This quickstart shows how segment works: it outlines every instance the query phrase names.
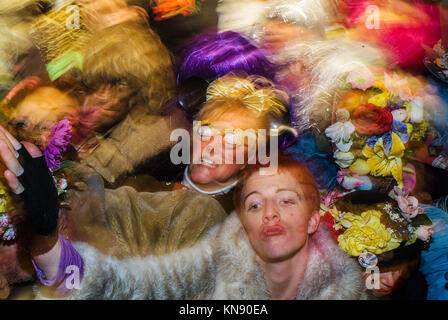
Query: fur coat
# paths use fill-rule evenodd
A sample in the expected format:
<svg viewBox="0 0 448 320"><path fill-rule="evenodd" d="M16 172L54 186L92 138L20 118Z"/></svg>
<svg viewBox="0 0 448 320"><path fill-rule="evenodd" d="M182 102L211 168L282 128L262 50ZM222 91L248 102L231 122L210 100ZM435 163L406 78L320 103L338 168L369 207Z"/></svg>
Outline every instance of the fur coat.
<svg viewBox="0 0 448 320"><path fill-rule="evenodd" d="M236 213L232 213L223 224L212 228L207 237L192 247L161 256L134 257L125 259L119 259L101 254L94 248L84 243L74 243L75 247L82 256L84 263L84 276L79 290L75 290L69 298L74 299L199 299L269 299L270 295L262 272L255 260L255 253L251 245ZM358 263L339 249L323 225L321 225L316 233L310 237L310 254L304 279L299 288L296 299L364 299L368 298L362 278L362 273ZM45 298L41 293L38 298Z"/></svg>
<svg viewBox="0 0 448 320"><path fill-rule="evenodd" d="M69 206L60 213L59 233L72 242L77 241L88 243L104 254L115 256L120 258L132 256L145 256L151 254L157 255L169 253L193 245L204 237L212 227L222 222L227 215L217 200L207 195L188 190L183 190L156 192L139 192L132 187L126 186L115 189L104 188L101 177L90 168L80 165L63 169L68 174L69 170L73 171L72 175L79 175L77 186L82 182L81 190L70 189L66 195L65 200Z"/></svg>
<svg viewBox="0 0 448 320"><path fill-rule="evenodd" d="M116 125L106 137L99 142L97 147L82 161L93 168L108 182L113 184L128 174L133 173L136 168L162 152L171 148L178 141L170 141L170 135L172 131L179 128L190 129L191 124L186 118L183 112L178 108L174 108L170 114L164 115L158 115L150 112L147 107L143 105L139 105L132 109L120 123ZM170 161L168 157L165 161Z"/></svg>

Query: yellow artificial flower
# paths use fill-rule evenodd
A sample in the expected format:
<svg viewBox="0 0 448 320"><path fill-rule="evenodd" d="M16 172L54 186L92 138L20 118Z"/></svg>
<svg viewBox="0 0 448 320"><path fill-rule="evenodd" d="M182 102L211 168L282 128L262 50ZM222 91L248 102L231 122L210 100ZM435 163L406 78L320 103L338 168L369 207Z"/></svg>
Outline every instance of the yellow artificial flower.
<svg viewBox="0 0 448 320"><path fill-rule="evenodd" d="M397 182L399 187L403 187L402 158L404 154L405 147L398 135L392 132L392 146L389 155L385 152L382 138L379 138L373 149L366 145L364 147L362 153L367 159L367 163L371 170L370 174L374 176L384 176L384 177L392 175Z"/></svg>
<svg viewBox="0 0 448 320"><path fill-rule="evenodd" d="M362 176L367 175L370 173L371 169L370 167L365 160L361 159L357 159L349 168L351 172Z"/></svg>
<svg viewBox="0 0 448 320"><path fill-rule="evenodd" d="M368 99L368 103L374 104L375 105L379 107L386 107L388 102L390 98L390 94L386 91L384 92L376 95Z"/></svg>
<svg viewBox="0 0 448 320"><path fill-rule="evenodd" d="M367 251L378 254L395 249L400 245L401 240L397 238L390 232L386 228L381 222L380 220L382 213L376 210L367 210L360 215L356 215L351 213L346 213L339 224L348 229L342 234L338 238L339 247L348 253L353 256L358 256L365 251Z"/></svg>
<svg viewBox="0 0 448 320"><path fill-rule="evenodd" d="M9 212L12 208L11 200L6 187L0 180L0 213L4 213Z"/></svg>

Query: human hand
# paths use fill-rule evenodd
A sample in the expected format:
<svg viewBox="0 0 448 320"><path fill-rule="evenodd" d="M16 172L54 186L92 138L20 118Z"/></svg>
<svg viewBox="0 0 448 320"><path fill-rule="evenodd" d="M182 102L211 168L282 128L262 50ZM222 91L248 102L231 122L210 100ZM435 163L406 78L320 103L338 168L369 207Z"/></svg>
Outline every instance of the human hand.
<svg viewBox="0 0 448 320"><path fill-rule="evenodd" d="M20 196L24 202L25 216L25 220L30 226L32 231L37 234L46 236L51 234L56 230L57 224L59 207L57 190L54 183L52 176L40 151L35 145L25 142L21 144L6 130L0 126L0 159L6 168L4 172L4 176L8 184L14 193Z"/></svg>

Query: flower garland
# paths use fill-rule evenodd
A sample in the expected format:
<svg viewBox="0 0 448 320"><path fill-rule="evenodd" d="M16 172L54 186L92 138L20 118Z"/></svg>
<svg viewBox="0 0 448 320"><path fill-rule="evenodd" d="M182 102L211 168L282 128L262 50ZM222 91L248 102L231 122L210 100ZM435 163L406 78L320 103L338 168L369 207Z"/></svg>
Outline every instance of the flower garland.
<svg viewBox="0 0 448 320"><path fill-rule="evenodd" d="M8 193L7 189L4 184L0 181L0 238L4 241L9 241L15 239L16 234L12 224L11 223L7 212L11 211L12 203Z"/></svg>
<svg viewBox="0 0 448 320"><path fill-rule="evenodd" d="M322 220L329 229L334 240L338 242L339 247L350 255L358 257L366 253L381 254L385 252L393 250L403 245L409 245L413 243L418 239L429 242L433 233L430 221L419 206L417 199L409 196L396 187L395 190L399 194L393 194L398 203L392 201L370 206L366 209L359 212L354 212L354 207L348 207L340 206L337 202L328 206L321 204L321 212ZM351 208L350 211L343 210L346 208ZM416 217L421 214L422 219ZM338 207L344 208L340 211Z"/></svg>
<svg viewBox="0 0 448 320"><path fill-rule="evenodd" d="M430 129L430 125L425 119L424 109L431 106L426 105L427 92L423 82L416 78L394 73L392 75L386 72L379 76L374 76L370 69L365 67L353 71L347 75L345 85L348 89L337 105L334 114L334 123L325 130L325 135L330 139L334 146L334 158L336 163L340 168L337 179L341 186L347 190L357 189L364 190L369 190L375 187L370 177L391 177L400 188L405 188L403 172L407 170L406 165L406 158L415 156L414 150L422 147Z"/></svg>

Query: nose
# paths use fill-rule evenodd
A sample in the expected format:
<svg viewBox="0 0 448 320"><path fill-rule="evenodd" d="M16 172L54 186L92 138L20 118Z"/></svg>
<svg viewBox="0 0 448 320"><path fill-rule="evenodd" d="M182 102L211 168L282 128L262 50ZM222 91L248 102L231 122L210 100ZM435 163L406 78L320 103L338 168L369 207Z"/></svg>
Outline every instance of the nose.
<svg viewBox="0 0 448 320"><path fill-rule="evenodd" d="M215 155L215 153L219 153L220 149L221 151L220 139L215 139L215 136L211 136L208 141L202 141L201 148L203 156L205 154L212 156L210 157L214 157Z"/></svg>
<svg viewBox="0 0 448 320"><path fill-rule="evenodd" d="M265 224L272 221L277 222L280 220L280 215L273 201L268 200L266 203L264 210L263 217L263 221Z"/></svg>

